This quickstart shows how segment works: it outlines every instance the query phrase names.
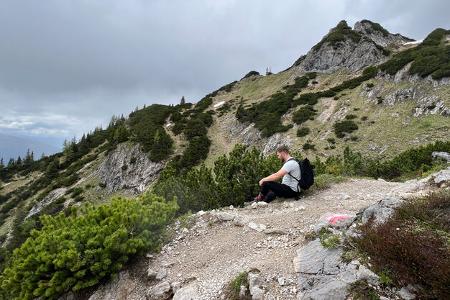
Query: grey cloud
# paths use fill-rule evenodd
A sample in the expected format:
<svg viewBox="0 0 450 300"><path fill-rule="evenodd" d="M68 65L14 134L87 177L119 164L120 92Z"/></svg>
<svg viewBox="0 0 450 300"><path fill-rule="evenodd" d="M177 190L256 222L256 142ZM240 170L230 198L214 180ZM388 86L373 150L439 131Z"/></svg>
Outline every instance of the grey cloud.
<svg viewBox="0 0 450 300"><path fill-rule="evenodd" d="M137 0L119 1L57 0L37 1L7 0L2 2L0 11L0 108L4 108L0 114L4 121L7 113L20 121L25 116L34 116L35 125L25 129L43 133L42 128L65 130L70 135L78 135L108 121L112 114L127 114L137 106L153 103L177 103L182 95L193 102L222 85L240 78L250 70L262 71L269 66L276 72L287 68L301 55L305 53L342 18L352 23L361 19L371 19L380 23L392 32L398 32L419 39L436 27L450 27L448 13L450 6L449 1L301 1L293 0L279 1L195 0L191 1ZM67 120L78 120L76 125L47 120L44 125L38 122L39 117L49 115L66 116Z"/></svg>

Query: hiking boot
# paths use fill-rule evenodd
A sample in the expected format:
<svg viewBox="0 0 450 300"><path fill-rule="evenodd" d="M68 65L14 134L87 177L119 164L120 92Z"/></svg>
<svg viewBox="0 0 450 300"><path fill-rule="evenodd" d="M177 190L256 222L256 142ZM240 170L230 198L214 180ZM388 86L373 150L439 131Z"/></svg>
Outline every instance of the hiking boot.
<svg viewBox="0 0 450 300"><path fill-rule="evenodd" d="M254 198L253 199L254 202L259 202L264 200L264 196L261 194L257 194L259 195Z"/></svg>

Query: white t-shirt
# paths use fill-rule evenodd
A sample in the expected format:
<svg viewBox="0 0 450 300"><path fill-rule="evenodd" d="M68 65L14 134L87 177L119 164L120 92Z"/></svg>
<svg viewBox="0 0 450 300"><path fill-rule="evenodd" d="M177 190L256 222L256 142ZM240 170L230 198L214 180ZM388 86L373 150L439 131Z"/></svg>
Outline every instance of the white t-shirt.
<svg viewBox="0 0 450 300"><path fill-rule="evenodd" d="M293 159L286 161L283 166L282 169L289 173L293 176L299 180L300 180L301 176L300 167L298 163ZM293 191L298 192L299 192L298 181L290 176L291 175L287 174L283 176L282 180L282 184L288 185Z"/></svg>

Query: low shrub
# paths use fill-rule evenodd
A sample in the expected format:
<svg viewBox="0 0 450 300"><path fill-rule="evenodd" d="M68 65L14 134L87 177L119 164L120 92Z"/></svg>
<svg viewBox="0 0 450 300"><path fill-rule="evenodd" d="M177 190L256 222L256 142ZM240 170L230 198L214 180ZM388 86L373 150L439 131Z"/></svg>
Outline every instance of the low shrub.
<svg viewBox="0 0 450 300"><path fill-rule="evenodd" d="M173 139L165 132L164 127L163 127L167 119L173 111L173 107L164 105L155 104L130 113L127 123L130 129L132 139L138 142L143 146L144 151L148 152L152 161L160 161L166 159L172 152Z"/></svg>
<svg viewBox="0 0 450 300"><path fill-rule="evenodd" d="M166 168L157 183L153 189L155 193L169 199L176 197L180 208L180 213L191 211L207 210L229 205L240 206L258 194L259 190L258 181L262 178L278 170L280 165L275 156L271 156L264 158L258 150L254 149L248 149L241 145L237 145L229 154L219 157L216 161L213 169L208 168L203 165L198 168L192 169L185 174L177 174L176 167Z"/></svg>
<svg viewBox="0 0 450 300"><path fill-rule="evenodd" d="M336 135L338 138L342 138L344 137L346 133L350 133L358 129L358 127L356 123L354 121L350 120L343 120L345 121L341 121L334 124L334 131Z"/></svg>
<svg viewBox="0 0 450 300"><path fill-rule="evenodd" d="M151 194L145 194L135 199L115 198L110 203L96 207L92 206L85 206L69 216L62 214L41 217L42 226L41 230L33 230L30 237L19 248L14 251L10 265L5 269L0 277L2 289L9 299L32 299L37 297L42 299L55 298L62 294L71 290L75 291L95 285L102 279L119 271L131 256L150 250L154 251L158 248L162 230L171 219L177 209L176 201L167 202L163 199Z"/></svg>
<svg viewBox="0 0 450 300"><path fill-rule="evenodd" d="M313 120L315 115L316 115L316 111L314 110L312 106L308 105L302 107L293 114L293 122L300 125L301 124L309 120Z"/></svg>
<svg viewBox="0 0 450 300"><path fill-rule="evenodd" d="M315 145L308 142L304 144L302 148L304 150L316 150L315 147Z"/></svg>
<svg viewBox="0 0 450 300"><path fill-rule="evenodd" d="M449 34L449 30L439 28L436 29L427 36L421 44L416 47L397 53L388 61L380 65L380 69L388 74L393 75L409 63L412 62L409 71L410 74L416 74L422 77L425 77L431 75L433 79L439 79L450 75L450 46L443 43L445 36Z"/></svg>
<svg viewBox="0 0 450 300"><path fill-rule="evenodd" d="M450 294L450 251L448 245L450 238L450 223L448 219L448 212L450 208L450 192L439 193L407 203L398 208L392 218L385 223L375 227L370 222L361 227L362 236L355 240L359 250L371 257L371 262L376 272L384 272L388 270L393 283L400 287L410 284L418 284L424 288L419 290L420 297L424 297L441 299Z"/></svg>
<svg viewBox="0 0 450 300"><path fill-rule="evenodd" d="M334 138L327 138L327 142L331 144L335 144L336 142Z"/></svg>
<svg viewBox="0 0 450 300"><path fill-rule="evenodd" d="M241 122L254 122L256 128L260 129L264 136L270 136L277 132L286 131L293 126L285 126L281 124L281 118L294 104L294 99L299 92L308 85L309 80L314 79L316 75L315 73L309 73L301 77L296 78L293 84L286 86L283 90L272 95L268 100L255 104L248 108L246 108L241 104L238 108L236 114L237 119Z"/></svg>
<svg viewBox="0 0 450 300"><path fill-rule="evenodd" d="M302 127L298 129L297 132L297 136L299 137L303 137L309 134L310 133L310 129L307 127Z"/></svg>

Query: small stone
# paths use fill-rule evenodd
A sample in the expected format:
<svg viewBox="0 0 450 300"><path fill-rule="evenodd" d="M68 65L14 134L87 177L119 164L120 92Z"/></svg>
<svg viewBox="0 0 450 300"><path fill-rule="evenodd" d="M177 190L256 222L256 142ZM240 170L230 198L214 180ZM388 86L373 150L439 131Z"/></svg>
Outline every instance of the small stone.
<svg viewBox="0 0 450 300"><path fill-rule="evenodd" d="M220 213L216 213L216 218L217 216L218 220L226 222L227 221L232 221L235 217L234 215L226 212L218 212Z"/></svg>
<svg viewBox="0 0 450 300"><path fill-rule="evenodd" d="M181 283L179 282L172 282L171 285L173 292L176 293L181 287Z"/></svg>
<svg viewBox="0 0 450 300"><path fill-rule="evenodd" d="M264 299L264 295L263 284L264 284L263 280L260 275L260 271L255 269L248 273L249 290L252 297L252 299L260 300Z"/></svg>
<svg viewBox="0 0 450 300"><path fill-rule="evenodd" d="M260 207L267 207L268 205L268 203L263 201L259 201L261 202L257 202L257 206Z"/></svg>
<svg viewBox="0 0 450 300"><path fill-rule="evenodd" d="M167 269L163 268L161 268L157 273L155 278L156 280L160 280L164 279L167 275Z"/></svg>
<svg viewBox="0 0 450 300"><path fill-rule="evenodd" d="M447 169L440 171L433 176L434 178L434 183L439 187L441 187L450 182L450 168L448 169Z"/></svg>
<svg viewBox="0 0 450 300"><path fill-rule="evenodd" d="M411 300L416 298L416 297L412 291L410 290L412 290L411 286L406 286L408 287L403 287L399 290L398 295L399 295L401 299L407 300Z"/></svg>
<svg viewBox="0 0 450 300"><path fill-rule="evenodd" d="M248 290L246 286L245 285L241 285L240 287L239 296L240 299L244 299L244 298L246 295Z"/></svg>
<svg viewBox="0 0 450 300"><path fill-rule="evenodd" d="M252 228L250 229L256 230L260 227L257 226L259 225L253 222L249 222L251 223L248 223L248 227Z"/></svg>
<svg viewBox="0 0 450 300"><path fill-rule="evenodd" d="M286 281L285 278L281 277L280 276L277 280L280 286L282 286L286 285Z"/></svg>
<svg viewBox="0 0 450 300"><path fill-rule="evenodd" d="M162 265L162 267L166 268L170 267L174 265L174 262L171 262L163 261L161 265Z"/></svg>
<svg viewBox="0 0 450 300"><path fill-rule="evenodd" d="M450 154L446 152L432 152L432 157L435 158L440 158L449 162L450 162Z"/></svg>
<svg viewBox="0 0 450 300"><path fill-rule="evenodd" d="M160 300L164 300L169 299L172 293L171 286L168 281L164 281L155 286L152 287L147 293L148 300L149 299Z"/></svg>
<svg viewBox="0 0 450 300"><path fill-rule="evenodd" d="M266 229L266 225L262 224L257 224L253 222L249 222L251 223L248 223L248 227L250 227L250 228L259 232L261 232L265 230Z"/></svg>
<svg viewBox="0 0 450 300"><path fill-rule="evenodd" d="M239 227L245 226L245 225L247 222L246 218L245 218L242 216L237 215L233 220L233 224L236 226L241 226Z"/></svg>
<svg viewBox="0 0 450 300"><path fill-rule="evenodd" d="M378 285L379 283L379 276L367 268L363 265L359 265L359 270L358 268L357 274L358 280L365 280L370 284L374 285Z"/></svg>
<svg viewBox="0 0 450 300"><path fill-rule="evenodd" d="M199 294L198 294L197 290L194 285L189 285L185 287L183 287L177 290L173 297L173 300L196 300L200 298Z"/></svg>
<svg viewBox="0 0 450 300"><path fill-rule="evenodd" d="M157 271L153 270L155 269L150 268L147 270L147 274L150 280L151 279L155 279L157 274Z"/></svg>

